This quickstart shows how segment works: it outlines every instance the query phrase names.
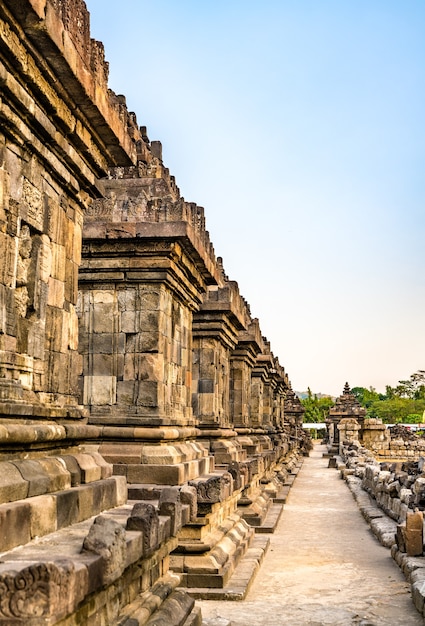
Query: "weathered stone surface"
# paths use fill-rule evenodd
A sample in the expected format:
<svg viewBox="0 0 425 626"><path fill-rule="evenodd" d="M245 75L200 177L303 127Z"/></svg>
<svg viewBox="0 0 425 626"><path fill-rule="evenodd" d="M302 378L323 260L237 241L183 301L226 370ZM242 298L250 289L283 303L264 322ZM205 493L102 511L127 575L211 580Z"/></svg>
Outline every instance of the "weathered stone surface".
<svg viewBox="0 0 425 626"><path fill-rule="evenodd" d="M158 545L159 537L159 522L158 513L155 507L149 503L141 502L134 505L131 515L127 521L127 529L141 531L143 535L143 554L149 556Z"/></svg>
<svg viewBox="0 0 425 626"><path fill-rule="evenodd" d="M31 537L30 508L30 504L23 501L0 505L0 552L6 551L19 545L24 545L30 541Z"/></svg>
<svg viewBox="0 0 425 626"><path fill-rule="evenodd" d="M124 570L126 559L126 550L125 531L121 525L112 519L104 516L99 516L95 520L83 544L83 551L92 552L101 556L104 562L103 578L104 584L109 584L118 578Z"/></svg>
<svg viewBox="0 0 425 626"><path fill-rule="evenodd" d="M176 536L182 525L182 504L180 498L180 490L174 486L170 488L166 488L162 490L159 500L159 514L170 517L171 530L170 531L173 536Z"/></svg>
<svg viewBox="0 0 425 626"><path fill-rule="evenodd" d="M13 463L3 462L0 466L0 503L14 501L27 497L29 489L29 484L17 467Z"/></svg>
<svg viewBox="0 0 425 626"><path fill-rule="evenodd" d="M423 514L420 510L407 515L405 531L405 541L406 551L409 556L421 556L423 553Z"/></svg>
<svg viewBox="0 0 425 626"><path fill-rule="evenodd" d="M0 623L4 624L21 623L28 620L33 624L53 623L66 615L73 609L75 578L73 564L65 561L31 565L15 572L0 572ZM49 618L55 617L53 622Z"/></svg>

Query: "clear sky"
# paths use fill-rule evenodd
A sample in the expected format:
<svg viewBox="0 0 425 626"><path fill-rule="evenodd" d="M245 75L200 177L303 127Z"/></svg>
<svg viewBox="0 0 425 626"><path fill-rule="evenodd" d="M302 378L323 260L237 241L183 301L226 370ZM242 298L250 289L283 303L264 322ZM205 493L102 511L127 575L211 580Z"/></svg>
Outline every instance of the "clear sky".
<svg viewBox="0 0 425 626"><path fill-rule="evenodd" d="M103 42L110 67L109 87L126 97L129 110L136 113L139 125L147 126L149 139L162 141L164 163L170 169L185 199L204 207L210 237L230 279L236 280L272 349L287 372L294 389L340 395L344 385L374 387L381 391L425 365L425 0L189 0L85 0L91 15L92 37Z"/></svg>

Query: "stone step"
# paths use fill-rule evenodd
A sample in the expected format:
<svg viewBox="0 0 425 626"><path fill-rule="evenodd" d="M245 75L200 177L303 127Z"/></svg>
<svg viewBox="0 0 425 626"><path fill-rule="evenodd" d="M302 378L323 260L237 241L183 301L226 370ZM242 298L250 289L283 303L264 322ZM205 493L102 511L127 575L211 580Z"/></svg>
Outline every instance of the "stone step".
<svg viewBox="0 0 425 626"><path fill-rule="evenodd" d="M285 504L290 491L290 487L291 486L287 485L281 488L277 494L273 499L274 502L277 503Z"/></svg>
<svg viewBox="0 0 425 626"><path fill-rule="evenodd" d="M197 626L202 626L202 618L200 609L194 606L194 600L186 593L176 589L178 577L169 573L155 583L151 590L141 593L134 601L127 605L119 617L111 626L153 626L159 623L168 625Z"/></svg>
<svg viewBox="0 0 425 626"><path fill-rule="evenodd" d="M272 533L275 531L283 510L283 504L278 503L274 503L270 508L267 514L265 519L261 525L255 527L255 533Z"/></svg>
<svg viewBox="0 0 425 626"><path fill-rule="evenodd" d="M127 499L127 487L124 477L112 477L80 485L52 493L33 496L0 505L0 553L27 544L32 540L42 537L88 519L106 510L112 509L125 503Z"/></svg>
<svg viewBox="0 0 425 626"><path fill-rule="evenodd" d="M223 588L189 588L184 590L194 599L215 600L243 600L246 596L269 546L270 541L268 537L256 536L253 541L250 547L240 561L229 580Z"/></svg>
<svg viewBox="0 0 425 626"><path fill-rule="evenodd" d="M295 481L296 475L292 474L288 474L286 478L285 479L284 486L288 486L291 487Z"/></svg>
<svg viewBox="0 0 425 626"><path fill-rule="evenodd" d="M181 524L187 519L189 506L181 503L181 516L172 510L173 500L160 501L157 508L150 502L130 502L106 511L96 517L92 517L40 537L35 537L32 541L1 554L0 567L0 589L4 590L0 604L0 624L13 623L5 620L12 609L18 593L21 603L17 610L19 615L14 624L24 624L25 612L38 592L46 601L43 624L52 624L74 612L78 613L77 623L86 623L86 615L94 610L107 614L109 598L117 609L120 603L124 605L137 593L135 580L140 579L137 586L153 583L162 571L168 571L168 554L177 547L177 535ZM188 606L183 594L179 593L167 602L160 613L162 618L177 604L183 612L178 621L162 621L172 626L200 626L201 621L186 621L192 609L183 614ZM97 482L75 488L76 492L84 488L96 487ZM175 586L180 585L181 576L169 573L175 580ZM120 483L125 481L123 477L112 477L109 481ZM101 595L94 606L91 599L94 592ZM170 593L170 585L165 585L164 592ZM19 507L20 502L12 502L10 506ZM36 498L54 498L53 494ZM162 515L164 502L167 514ZM105 588L109 589L106 595L101 591ZM146 620L139 623L147 626Z"/></svg>

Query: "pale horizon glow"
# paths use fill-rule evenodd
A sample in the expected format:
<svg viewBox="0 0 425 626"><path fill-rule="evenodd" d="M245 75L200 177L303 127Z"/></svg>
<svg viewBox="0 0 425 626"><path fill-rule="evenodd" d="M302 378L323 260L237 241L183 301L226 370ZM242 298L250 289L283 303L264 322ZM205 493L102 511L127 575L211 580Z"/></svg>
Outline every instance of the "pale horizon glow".
<svg viewBox="0 0 425 626"><path fill-rule="evenodd" d="M147 126L149 139L162 141L164 163L175 177L183 198L205 208L207 226L217 256L223 257L225 272L235 281L287 373L294 389L340 395L345 383L384 390L425 366L424 312L425 308L425 174L425 39L423 35L425 4L422 0L360 0L355 3L342 3L337 0L266 0L260 4L251 0L201 2L194 0L158 0L154 3L143 0L85 0L91 15L91 37L103 42L110 67L109 87L126 98L129 110L136 113L139 126Z"/></svg>

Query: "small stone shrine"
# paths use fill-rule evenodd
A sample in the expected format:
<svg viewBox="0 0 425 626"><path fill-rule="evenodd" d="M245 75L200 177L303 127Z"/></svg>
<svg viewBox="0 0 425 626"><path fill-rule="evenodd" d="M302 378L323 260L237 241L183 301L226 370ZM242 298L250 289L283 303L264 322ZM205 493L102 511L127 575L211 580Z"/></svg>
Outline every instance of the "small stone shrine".
<svg viewBox="0 0 425 626"><path fill-rule="evenodd" d="M340 433L338 426L342 419L353 419L357 420L359 426L358 433L358 437L361 441L364 422L366 415L366 409L362 407L355 397L351 392L348 382L346 381L343 392L336 400L334 406L330 408L327 423L329 442L332 447L338 448L340 441Z"/></svg>

